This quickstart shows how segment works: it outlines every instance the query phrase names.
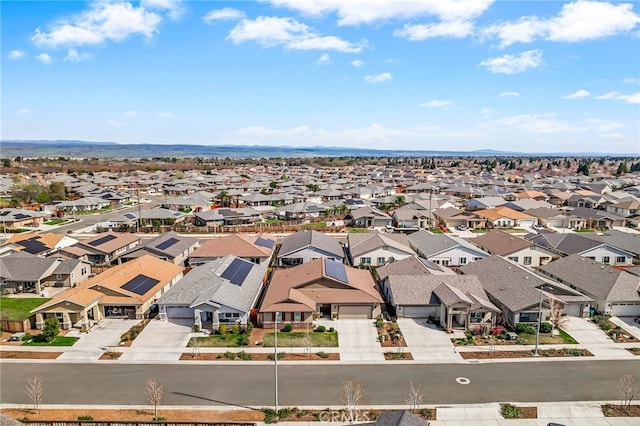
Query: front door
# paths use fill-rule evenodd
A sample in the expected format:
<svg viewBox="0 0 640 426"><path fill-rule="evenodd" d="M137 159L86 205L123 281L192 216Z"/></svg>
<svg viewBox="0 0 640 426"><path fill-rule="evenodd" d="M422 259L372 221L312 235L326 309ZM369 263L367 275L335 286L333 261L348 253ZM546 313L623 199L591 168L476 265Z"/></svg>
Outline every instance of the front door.
<svg viewBox="0 0 640 426"><path fill-rule="evenodd" d="M322 317L330 317L331 315L331 304L322 304L320 310Z"/></svg>

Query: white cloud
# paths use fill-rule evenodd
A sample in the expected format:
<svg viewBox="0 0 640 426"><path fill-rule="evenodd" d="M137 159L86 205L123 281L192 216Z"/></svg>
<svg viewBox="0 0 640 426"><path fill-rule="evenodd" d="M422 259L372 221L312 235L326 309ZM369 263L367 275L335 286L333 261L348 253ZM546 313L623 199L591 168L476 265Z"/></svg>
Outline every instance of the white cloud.
<svg viewBox="0 0 640 426"><path fill-rule="evenodd" d="M587 92L589 91L582 89L577 90L577 91L562 97L562 99L576 99L590 96L590 92Z"/></svg>
<svg viewBox="0 0 640 426"><path fill-rule="evenodd" d="M537 49L524 52L518 55L505 55L495 58L491 58L481 62L479 65L486 67L491 73L512 74L523 72L530 68L536 68L542 64L542 51Z"/></svg>
<svg viewBox="0 0 640 426"><path fill-rule="evenodd" d="M82 61L90 58L90 55L86 54L79 54L77 50L72 48L70 49L69 49L67 54L65 58L64 59L65 62L80 62Z"/></svg>
<svg viewBox="0 0 640 426"><path fill-rule="evenodd" d="M549 134L563 132L581 132L589 130L588 126L581 127L556 119L554 114L521 114L523 115L508 116L494 121L495 124L507 127L513 127L528 132L532 133Z"/></svg>
<svg viewBox="0 0 640 426"><path fill-rule="evenodd" d="M128 110L130 111L126 111L124 114L125 117L130 118L137 116L137 111L133 110Z"/></svg>
<svg viewBox="0 0 640 426"><path fill-rule="evenodd" d="M122 127L126 124L120 122L116 120L108 120L107 123L108 126L115 127Z"/></svg>
<svg viewBox="0 0 640 426"><path fill-rule="evenodd" d="M560 42L575 42L598 39L632 31L640 21L640 16L634 13L632 4L615 4L603 2L583 0L565 4L557 15L546 20L536 16L521 17L518 21L502 23L485 28L482 33L486 37L497 37L500 41L500 46L505 47L515 43L529 43L537 39L543 39Z"/></svg>
<svg viewBox="0 0 640 426"><path fill-rule="evenodd" d="M236 44L249 41L253 41L265 47L270 47L281 45L288 49L301 50L331 50L348 53L357 53L362 51L367 42L354 44L333 36L322 36L316 33L308 26L292 18L284 17L270 17L260 16L254 20L243 19L232 29L226 38Z"/></svg>
<svg viewBox="0 0 640 426"><path fill-rule="evenodd" d="M386 72L375 75L369 75L365 76L365 81L369 83L379 83L389 81L393 79L393 75L387 72Z"/></svg>
<svg viewBox="0 0 640 426"><path fill-rule="evenodd" d="M639 84L640 82L640 80L637 78L635 78L631 77L633 78L625 78L623 81L623 83L630 84Z"/></svg>
<svg viewBox="0 0 640 426"><path fill-rule="evenodd" d="M640 104L640 92L635 93L627 95L625 95L615 91L609 92L603 95L597 96L594 98L601 100L616 100L621 101L632 104Z"/></svg>
<svg viewBox="0 0 640 426"><path fill-rule="evenodd" d="M622 122L606 119L602 119L592 118L587 120L587 122L595 132L611 132L615 130L621 129L627 127Z"/></svg>
<svg viewBox="0 0 640 426"><path fill-rule="evenodd" d="M330 55L325 53L320 56L316 62L316 64L320 64L318 65L325 64L329 64L331 61Z"/></svg>
<svg viewBox="0 0 640 426"><path fill-rule="evenodd" d="M405 38L412 41L421 41L430 38L441 37L464 38L471 34L473 30L473 24L468 21L449 21L433 24L405 24L402 29L398 29L393 32L394 36Z"/></svg>
<svg viewBox="0 0 640 426"><path fill-rule="evenodd" d="M23 115L31 114L32 112L31 110L27 108L24 108L20 110L19 109L18 114Z"/></svg>
<svg viewBox="0 0 640 426"><path fill-rule="evenodd" d="M237 20L244 19L246 16L243 11L231 8L223 8L209 11L203 18L203 19L207 24L211 24L217 21L228 20Z"/></svg>
<svg viewBox="0 0 640 426"><path fill-rule="evenodd" d="M146 9L150 9L162 11L167 13L169 17L173 19L177 19L183 15L185 11L182 5L182 0L140 0L140 6Z"/></svg>
<svg viewBox="0 0 640 426"><path fill-rule="evenodd" d="M173 113L169 112L161 112L156 114L156 116L159 118L171 118L173 117Z"/></svg>
<svg viewBox="0 0 640 426"><path fill-rule="evenodd" d="M435 99L425 103L422 103L418 106L422 107L433 108L447 107L453 105L453 102L449 100L435 100Z"/></svg>
<svg viewBox="0 0 640 426"><path fill-rule="evenodd" d="M35 35L30 39L39 46L55 47L62 46L76 46L101 44L110 41L120 42L133 35L139 34L149 38L158 32L158 26L162 20L160 16L142 7L133 7L129 2L97 2L89 9L75 16L69 21L62 21L54 24L49 32L43 32L40 28L36 28Z"/></svg>
<svg viewBox="0 0 640 426"><path fill-rule="evenodd" d="M11 59L19 59L23 57L24 56L24 52L17 50L13 50L8 54L8 58Z"/></svg>
<svg viewBox="0 0 640 426"><path fill-rule="evenodd" d="M463 21L479 16L492 4L494 0L355 0L265 0L274 5L298 11L304 14L317 16L334 13L338 16L338 25L351 25L370 24L390 20L402 20L427 16L434 16L445 21Z"/></svg>
<svg viewBox="0 0 640 426"><path fill-rule="evenodd" d="M501 92L497 95L500 97L519 97L520 95L520 93L515 91L504 91L506 92Z"/></svg>
<svg viewBox="0 0 640 426"><path fill-rule="evenodd" d="M354 59L356 60L351 61L351 65L358 68L363 66L365 63L365 62L359 59Z"/></svg>
<svg viewBox="0 0 640 426"><path fill-rule="evenodd" d="M42 53L36 56L36 58L41 62L46 65L50 65L52 62L52 58L49 54L45 53Z"/></svg>

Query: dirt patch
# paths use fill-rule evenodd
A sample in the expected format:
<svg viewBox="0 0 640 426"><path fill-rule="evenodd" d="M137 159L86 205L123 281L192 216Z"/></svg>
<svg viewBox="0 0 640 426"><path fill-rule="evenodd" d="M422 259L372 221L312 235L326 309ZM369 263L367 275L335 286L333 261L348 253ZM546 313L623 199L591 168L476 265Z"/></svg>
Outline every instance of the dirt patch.
<svg viewBox="0 0 640 426"><path fill-rule="evenodd" d="M627 350L628 351L635 355L640 355L640 348L626 348Z"/></svg>
<svg viewBox="0 0 640 426"><path fill-rule="evenodd" d="M28 409L7 409L2 411L5 415L19 420L25 418L32 420L42 420L77 421L79 416L91 416L96 421L151 421L153 417L153 410L137 410L133 409L119 410L81 409L40 409L39 415ZM163 417L170 421L226 422L261 422L265 416L261 410L236 410L232 411L208 410L163 410L161 405L158 410L158 416Z"/></svg>
<svg viewBox="0 0 640 426"><path fill-rule="evenodd" d="M403 336L397 323L384 323L382 327L377 327L378 336L382 347L406 347L406 343Z"/></svg>
<svg viewBox="0 0 640 426"><path fill-rule="evenodd" d="M519 418L522 419L536 419L537 417L537 407L519 407L520 409L521 414Z"/></svg>
<svg viewBox="0 0 640 426"><path fill-rule="evenodd" d="M237 356L232 359L227 357L226 353L201 353L197 354L189 353L183 353L180 358L180 360L207 361L228 361L232 360L237 361L268 361L273 360L273 353L255 353L247 354L252 358L248 359L243 359ZM301 353L285 353L277 359L283 361L336 361L341 359L339 353L325 353L326 358L321 356L316 353L307 354Z"/></svg>
<svg viewBox="0 0 640 426"><path fill-rule="evenodd" d="M122 354L122 352L111 351L107 351L102 354L98 359L101 360L117 360Z"/></svg>
<svg viewBox="0 0 640 426"><path fill-rule="evenodd" d="M249 347L258 347L262 346L265 330L261 328L254 327L251 331L250 338L250 342Z"/></svg>
<svg viewBox="0 0 640 426"><path fill-rule="evenodd" d="M47 352L25 351L10 351L2 350L0 353L0 358L13 359L55 359L60 356L63 352Z"/></svg>
<svg viewBox="0 0 640 426"><path fill-rule="evenodd" d="M620 405L604 404L601 408L605 417L640 417L640 405L631 405L626 408Z"/></svg>
<svg viewBox="0 0 640 426"><path fill-rule="evenodd" d="M413 355L409 352L388 352L384 353L385 360L413 360Z"/></svg>
<svg viewBox="0 0 640 426"><path fill-rule="evenodd" d="M533 358L534 356L532 351L525 350L523 351L497 351L475 352L459 352L463 359L493 359L497 358L499 359L508 358ZM539 356L544 357L564 357L587 356L593 356L593 354L584 349L570 349L568 350L560 349L539 350Z"/></svg>

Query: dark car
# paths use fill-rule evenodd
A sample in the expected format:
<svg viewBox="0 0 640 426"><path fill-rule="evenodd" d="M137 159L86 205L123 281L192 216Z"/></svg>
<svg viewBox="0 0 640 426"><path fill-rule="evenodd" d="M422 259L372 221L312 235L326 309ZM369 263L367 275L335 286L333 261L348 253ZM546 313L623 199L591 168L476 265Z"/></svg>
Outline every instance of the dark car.
<svg viewBox="0 0 640 426"><path fill-rule="evenodd" d="M634 319L635 322L639 324L640 324L640 314L639 316L635 316Z"/></svg>

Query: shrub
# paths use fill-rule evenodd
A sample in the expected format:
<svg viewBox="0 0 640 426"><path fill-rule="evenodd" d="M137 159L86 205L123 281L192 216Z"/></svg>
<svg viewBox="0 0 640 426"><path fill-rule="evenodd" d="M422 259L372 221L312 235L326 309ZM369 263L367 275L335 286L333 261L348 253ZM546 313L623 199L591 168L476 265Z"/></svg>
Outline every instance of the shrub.
<svg viewBox="0 0 640 426"><path fill-rule="evenodd" d="M326 331L326 327L322 325L320 325L316 327L315 331L318 332L324 333Z"/></svg>
<svg viewBox="0 0 640 426"><path fill-rule="evenodd" d="M80 421L93 421L93 417L90 415L81 415L83 416L78 416L77 420L78 419Z"/></svg>
<svg viewBox="0 0 640 426"><path fill-rule="evenodd" d="M197 333L201 331L201 328L199 324L194 324L193 328L193 332Z"/></svg>
<svg viewBox="0 0 640 426"><path fill-rule="evenodd" d="M548 322L543 322L542 324L541 322L540 331L542 333L551 333L553 329L553 324L552 324Z"/></svg>
<svg viewBox="0 0 640 426"><path fill-rule="evenodd" d="M44 321L44 325L42 333L42 339L47 342L51 342L58 336L60 328L59 327L59 321L55 318L48 318Z"/></svg>
<svg viewBox="0 0 640 426"><path fill-rule="evenodd" d="M230 360L234 360L236 357L236 353L228 351L224 353L224 355L226 359Z"/></svg>
<svg viewBox="0 0 640 426"><path fill-rule="evenodd" d="M327 330L331 333L333 333L335 331L334 327L331 327Z"/></svg>
<svg viewBox="0 0 640 426"><path fill-rule="evenodd" d="M494 336L498 336L504 332L506 332L505 331L504 327L500 326L498 326L491 328L490 333L490 334Z"/></svg>
<svg viewBox="0 0 640 426"><path fill-rule="evenodd" d="M329 355L323 351L319 351L321 352L317 352L317 355L321 358L325 359L329 357Z"/></svg>
<svg viewBox="0 0 640 426"><path fill-rule="evenodd" d="M536 328L532 326L524 324L516 324L515 329L516 333L521 334L519 333L530 334L536 334Z"/></svg>
<svg viewBox="0 0 640 426"><path fill-rule="evenodd" d="M218 334L224 335L222 334L227 334L228 330L228 328L226 324L220 324L218 330Z"/></svg>
<svg viewBox="0 0 640 426"><path fill-rule="evenodd" d="M506 403L508 404L502 404L501 407L501 412L502 416L506 419L516 419L521 417L522 413L520 408L511 404Z"/></svg>
<svg viewBox="0 0 640 426"><path fill-rule="evenodd" d="M264 423L268 424L275 423L277 419L277 415L276 411L270 408L263 408L262 410L264 414Z"/></svg>
<svg viewBox="0 0 640 426"><path fill-rule="evenodd" d="M242 335L237 338L237 344L240 346L248 346L250 342L249 340L249 336L245 334Z"/></svg>
<svg viewBox="0 0 640 426"><path fill-rule="evenodd" d="M379 317L376 318L375 322L375 326L378 328L382 328L384 324L384 322L383 318L379 316Z"/></svg>
<svg viewBox="0 0 640 426"><path fill-rule="evenodd" d="M281 359L284 358L285 354L284 352L278 352L277 355L277 359ZM273 353L270 353L268 356L269 360L274 361L275 361L276 357Z"/></svg>
<svg viewBox="0 0 640 426"><path fill-rule="evenodd" d="M245 360L251 360L252 358L251 354L249 353L244 352L246 351L242 351L237 354L237 355L240 359Z"/></svg>
<svg viewBox="0 0 640 426"><path fill-rule="evenodd" d="M583 356L585 355L583 351L584 350L572 348L567 348L569 349L565 349L567 354L574 356Z"/></svg>
<svg viewBox="0 0 640 426"><path fill-rule="evenodd" d="M22 341L27 341L32 339L34 337L30 334L28 333L24 333L26 334L22 337Z"/></svg>
<svg viewBox="0 0 640 426"><path fill-rule="evenodd" d="M165 422L167 420L166 417L154 417L153 420L155 422Z"/></svg>
<svg viewBox="0 0 640 426"><path fill-rule="evenodd" d="M243 331L245 333L250 334L253 328L253 326L252 322L248 321Z"/></svg>
<svg viewBox="0 0 640 426"><path fill-rule="evenodd" d="M473 340L473 332L470 330L466 330L465 333L466 338L470 340Z"/></svg>
<svg viewBox="0 0 640 426"><path fill-rule="evenodd" d="M283 332L291 332L293 330L293 326L290 324L285 324L281 330Z"/></svg>
<svg viewBox="0 0 640 426"><path fill-rule="evenodd" d="M240 332L240 325L238 324L233 324L231 327L231 333L235 334L239 334Z"/></svg>

